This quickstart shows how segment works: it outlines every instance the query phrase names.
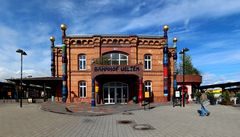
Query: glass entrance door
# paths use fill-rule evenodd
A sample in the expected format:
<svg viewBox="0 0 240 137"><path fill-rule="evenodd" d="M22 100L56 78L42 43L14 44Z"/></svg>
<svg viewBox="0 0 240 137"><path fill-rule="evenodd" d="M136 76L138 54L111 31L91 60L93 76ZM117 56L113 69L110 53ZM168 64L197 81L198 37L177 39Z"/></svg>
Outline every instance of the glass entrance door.
<svg viewBox="0 0 240 137"><path fill-rule="evenodd" d="M124 104L128 102L128 85L124 83L118 82L110 82L103 85L103 90L104 104L112 104L119 103Z"/></svg>
<svg viewBox="0 0 240 137"><path fill-rule="evenodd" d="M120 103L125 104L128 102L128 87L123 87L122 90L122 102Z"/></svg>
<svg viewBox="0 0 240 137"><path fill-rule="evenodd" d="M116 88L116 96L117 102L115 103L122 103L122 88L118 88L120 87Z"/></svg>
<svg viewBox="0 0 240 137"><path fill-rule="evenodd" d="M104 93L103 91L104 97L104 104L115 104L115 88L109 87L104 87Z"/></svg>
<svg viewBox="0 0 240 137"><path fill-rule="evenodd" d="M109 98L108 96L109 100L109 104L115 104L115 88L111 87L110 87L108 91L109 93Z"/></svg>

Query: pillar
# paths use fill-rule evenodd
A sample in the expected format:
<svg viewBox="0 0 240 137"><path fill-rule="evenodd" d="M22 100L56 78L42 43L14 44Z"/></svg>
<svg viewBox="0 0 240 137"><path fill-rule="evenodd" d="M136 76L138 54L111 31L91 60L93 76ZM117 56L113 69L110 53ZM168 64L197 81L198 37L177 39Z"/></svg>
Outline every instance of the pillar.
<svg viewBox="0 0 240 137"><path fill-rule="evenodd" d="M173 41L173 47L175 50L173 54L174 66L174 76L173 85L174 93L177 89L177 82L176 78L177 74L176 67L177 69L177 47L176 42L177 44L177 38L174 38Z"/></svg>
<svg viewBox="0 0 240 137"><path fill-rule="evenodd" d="M168 95L168 88L169 90L168 83L168 72L169 74L168 69L169 66L168 59L169 61L168 56L168 37L167 32L169 28L166 24L163 29L164 33L164 37L166 40L163 50L163 69L164 75L163 73L164 88L164 96L167 97Z"/></svg>
<svg viewBox="0 0 240 137"><path fill-rule="evenodd" d="M62 102L65 103L67 99L68 90L67 83L67 47L65 43L64 42L64 41L66 37L66 32L67 26L65 24L61 24L62 36L62 45L63 43L62 48Z"/></svg>
<svg viewBox="0 0 240 137"><path fill-rule="evenodd" d="M142 91L143 85L142 86L143 81L142 83L142 78L139 78L139 87L138 98L138 102L141 103L143 99L143 95Z"/></svg>
<svg viewBox="0 0 240 137"><path fill-rule="evenodd" d="M95 107L96 106L95 99L95 78L92 78L92 94L91 103L91 107Z"/></svg>
<svg viewBox="0 0 240 137"><path fill-rule="evenodd" d="M67 57L66 50L66 46L67 45L63 44L62 49L62 102L65 103L67 99L68 88L67 87Z"/></svg>
<svg viewBox="0 0 240 137"><path fill-rule="evenodd" d="M50 38L51 44L51 73L52 77L55 77L55 58L54 47L54 43L55 39L52 35ZM54 102L55 100L55 95L54 97L55 94L53 93L57 91L55 89L57 88L51 88L51 93L52 91L51 97L51 101Z"/></svg>

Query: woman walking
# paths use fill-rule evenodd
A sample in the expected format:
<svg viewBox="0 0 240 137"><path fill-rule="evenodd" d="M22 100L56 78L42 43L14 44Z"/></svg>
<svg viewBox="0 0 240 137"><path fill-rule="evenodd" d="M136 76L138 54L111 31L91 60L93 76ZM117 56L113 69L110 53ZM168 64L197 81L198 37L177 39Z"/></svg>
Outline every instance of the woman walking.
<svg viewBox="0 0 240 137"><path fill-rule="evenodd" d="M210 114L210 113L206 107L206 106L209 102L207 96L205 92L202 92L201 96L200 97L200 103L201 107L200 110L198 110L199 115L202 116L209 116Z"/></svg>

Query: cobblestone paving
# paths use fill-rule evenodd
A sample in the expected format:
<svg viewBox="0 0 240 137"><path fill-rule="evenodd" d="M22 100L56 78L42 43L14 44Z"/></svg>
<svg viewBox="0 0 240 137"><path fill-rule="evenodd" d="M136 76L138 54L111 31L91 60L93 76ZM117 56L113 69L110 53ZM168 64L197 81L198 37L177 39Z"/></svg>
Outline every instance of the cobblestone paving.
<svg viewBox="0 0 240 137"><path fill-rule="evenodd" d="M200 105L193 104L189 105L184 108L168 106L162 106L149 110L142 110L132 111L133 115L125 115L121 113L117 114L101 116L76 116L63 114L59 114L48 112L41 110L39 104L33 104L23 105L23 108L19 108L19 104L0 104L0 137L238 137L240 134L240 108L236 107L216 105L217 106L207 106L211 113L209 117L198 117L197 110ZM147 130L137 130L132 128L136 124L150 124L155 129ZM120 120L130 120L132 123L127 124L119 123Z"/></svg>

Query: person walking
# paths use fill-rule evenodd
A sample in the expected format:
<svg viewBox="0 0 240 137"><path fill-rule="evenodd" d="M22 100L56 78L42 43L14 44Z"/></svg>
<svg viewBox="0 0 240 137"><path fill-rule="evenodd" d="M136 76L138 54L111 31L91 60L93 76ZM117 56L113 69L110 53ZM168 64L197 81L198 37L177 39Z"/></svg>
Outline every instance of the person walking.
<svg viewBox="0 0 240 137"><path fill-rule="evenodd" d="M210 114L210 113L206 107L207 103L208 105L208 100L207 96L205 92L202 92L201 96L200 97L200 103L201 107L200 110L198 110L199 115L202 116L209 116Z"/></svg>

